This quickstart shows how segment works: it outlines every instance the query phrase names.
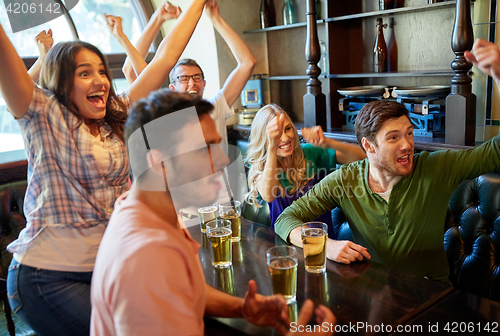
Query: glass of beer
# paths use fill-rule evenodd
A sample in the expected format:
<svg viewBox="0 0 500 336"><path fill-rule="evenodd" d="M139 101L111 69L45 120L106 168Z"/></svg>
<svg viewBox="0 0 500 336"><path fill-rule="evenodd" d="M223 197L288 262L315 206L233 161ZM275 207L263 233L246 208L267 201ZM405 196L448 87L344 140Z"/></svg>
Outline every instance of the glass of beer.
<svg viewBox="0 0 500 336"><path fill-rule="evenodd" d="M212 252L212 265L216 268L224 268L232 266L232 245L231 238L232 234L231 227L231 221L218 218L206 223L206 233L210 241L211 248Z"/></svg>
<svg viewBox="0 0 500 336"><path fill-rule="evenodd" d="M211 220L216 219L218 216L218 207L217 203L212 205L200 208L198 210L200 222L201 231L202 233L206 233L206 223Z"/></svg>
<svg viewBox="0 0 500 336"><path fill-rule="evenodd" d="M241 237L241 203L238 201L227 202L219 204L219 210L220 216L224 219L231 220L232 238L232 242L236 242L240 241Z"/></svg>
<svg viewBox="0 0 500 336"><path fill-rule="evenodd" d="M274 294L282 294L285 298L288 305L296 301L297 277L297 266L298 264L296 250L293 246L275 246L268 249L266 253L268 267L271 275Z"/></svg>
<svg viewBox="0 0 500 336"><path fill-rule="evenodd" d="M301 227L301 233L305 263L305 270L310 273L324 273L326 270L326 242L328 238L328 229L327 224L320 222L309 222L303 224Z"/></svg>

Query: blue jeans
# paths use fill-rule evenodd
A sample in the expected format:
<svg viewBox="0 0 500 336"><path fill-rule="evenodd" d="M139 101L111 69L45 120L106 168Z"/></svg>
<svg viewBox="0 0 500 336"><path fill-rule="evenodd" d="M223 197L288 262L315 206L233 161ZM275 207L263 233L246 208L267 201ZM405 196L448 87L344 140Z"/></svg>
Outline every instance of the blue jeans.
<svg viewBox="0 0 500 336"><path fill-rule="evenodd" d="M14 312L40 336L48 335L53 336L72 336L83 335L88 336L90 332L90 318L91 314L90 287L92 272L65 272L40 269L20 264L13 259L9 268L7 280L7 289L10 306Z"/></svg>

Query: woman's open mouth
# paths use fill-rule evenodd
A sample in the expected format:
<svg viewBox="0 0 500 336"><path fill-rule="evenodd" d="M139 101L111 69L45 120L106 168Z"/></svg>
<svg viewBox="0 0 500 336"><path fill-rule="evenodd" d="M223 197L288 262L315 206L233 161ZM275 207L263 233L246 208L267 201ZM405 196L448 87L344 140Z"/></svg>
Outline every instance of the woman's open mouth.
<svg viewBox="0 0 500 336"><path fill-rule="evenodd" d="M96 91L98 92L94 92L88 95L87 98L91 104L97 108L104 108L106 107L105 92L103 91Z"/></svg>

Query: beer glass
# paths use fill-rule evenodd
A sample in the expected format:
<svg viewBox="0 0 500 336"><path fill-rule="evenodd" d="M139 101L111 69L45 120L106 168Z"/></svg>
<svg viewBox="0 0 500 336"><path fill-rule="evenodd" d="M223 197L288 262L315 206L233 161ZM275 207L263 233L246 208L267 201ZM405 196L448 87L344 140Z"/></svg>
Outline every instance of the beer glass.
<svg viewBox="0 0 500 336"><path fill-rule="evenodd" d="M232 242L236 242L240 241L241 237L241 203L238 201L227 202L219 204L219 210L220 216L224 219L231 220L232 238Z"/></svg>
<svg viewBox="0 0 500 336"><path fill-rule="evenodd" d="M212 205L200 208L198 210L200 222L201 231L202 233L206 233L206 223L209 221L214 219L218 217L218 207L216 203Z"/></svg>
<svg viewBox="0 0 500 336"><path fill-rule="evenodd" d="M210 243L212 252L212 265L216 268L224 268L232 266L232 245L231 238L232 234L231 227L231 222L223 219L217 218L206 223L206 233L210 239Z"/></svg>
<svg viewBox="0 0 500 336"><path fill-rule="evenodd" d="M297 263L298 265L296 250L293 246L275 246L268 249L266 253L268 267L271 275L274 294L282 294L285 298L288 305L296 301L297 277Z"/></svg>
<svg viewBox="0 0 500 336"><path fill-rule="evenodd" d="M327 224L320 222L309 222L303 224L301 227L301 233L305 263L305 270L310 273L324 273L326 270L326 242L328 238L328 229Z"/></svg>

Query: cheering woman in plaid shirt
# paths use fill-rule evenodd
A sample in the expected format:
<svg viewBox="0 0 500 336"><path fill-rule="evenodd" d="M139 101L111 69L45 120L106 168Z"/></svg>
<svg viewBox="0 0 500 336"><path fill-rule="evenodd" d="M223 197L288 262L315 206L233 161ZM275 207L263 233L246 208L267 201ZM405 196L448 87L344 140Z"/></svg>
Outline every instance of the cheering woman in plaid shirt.
<svg viewBox="0 0 500 336"><path fill-rule="evenodd" d="M195 0L160 45L155 57L130 87L125 98L117 96L112 86L110 70L102 53L93 45L78 41L58 43L49 51L42 67L39 87L32 82L22 61L0 25L0 89L10 111L20 124L28 157L28 185L24 207L27 223L17 239L7 248L15 254L8 273L8 292L12 309L39 335L89 335L90 317L90 283L97 250L117 197L128 189L128 159L123 138L123 126L127 116L128 105L160 88L183 51L201 15L206 0Z"/></svg>

